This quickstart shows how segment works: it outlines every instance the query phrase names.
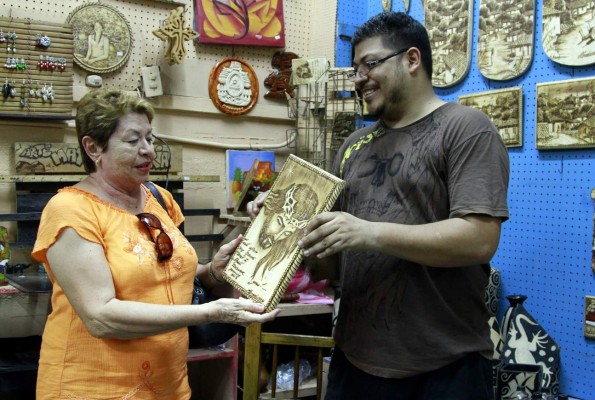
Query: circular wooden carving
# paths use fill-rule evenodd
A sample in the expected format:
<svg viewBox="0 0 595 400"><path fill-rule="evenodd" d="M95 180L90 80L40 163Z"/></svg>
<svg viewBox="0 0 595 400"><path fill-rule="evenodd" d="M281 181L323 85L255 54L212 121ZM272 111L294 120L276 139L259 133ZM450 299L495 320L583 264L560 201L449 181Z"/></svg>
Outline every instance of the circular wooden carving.
<svg viewBox="0 0 595 400"><path fill-rule="evenodd" d="M228 57L217 63L211 71L209 79L209 94L212 101L219 110L230 115L241 115L246 113L254 107L258 98L259 90L259 84L254 70L244 61L238 58Z"/></svg>
<svg viewBox="0 0 595 400"><path fill-rule="evenodd" d="M88 3L73 9L66 21L72 25L74 37L74 62L85 70L95 73L107 73L115 71L124 66L132 51L133 37L130 26L123 14L113 7L102 3Z"/></svg>

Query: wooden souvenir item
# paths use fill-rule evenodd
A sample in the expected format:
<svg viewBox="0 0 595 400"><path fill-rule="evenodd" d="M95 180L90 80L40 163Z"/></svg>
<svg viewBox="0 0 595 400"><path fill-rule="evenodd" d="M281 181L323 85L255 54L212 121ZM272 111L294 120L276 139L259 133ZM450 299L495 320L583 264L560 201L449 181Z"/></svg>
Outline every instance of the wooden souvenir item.
<svg viewBox="0 0 595 400"><path fill-rule="evenodd" d="M184 9L183 7L178 7L174 10L172 10L166 21L164 26L153 31L153 34L160 39L168 42L168 46L165 53L165 57L170 65L177 64L181 64L185 58L186 54L185 41L194 40L198 35L198 33L192 29L186 26L186 22L183 15Z"/></svg>
<svg viewBox="0 0 595 400"><path fill-rule="evenodd" d="M504 142L507 147L520 147L523 143L523 135L522 124L523 116L522 112L523 106L522 101L523 97L522 92L522 87L514 87L510 88L490 91L459 96L458 101L460 104L478 109L488 115L498 130Z"/></svg>
<svg viewBox="0 0 595 400"><path fill-rule="evenodd" d="M67 18L67 23L71 23L74 34L74 62L82 68L86 70L97 74L113 72L123 67L131 54L133 45L133 35L129 24L124 15L115 8L104 3L87 3L75 8Z"/></svg>
<svg viewBox="0 0 595 400"><path fill-rule="evenodd" d="M382 5L383 11L390 11L391 9L391 0L382 0Z"/></svg>
<svg viewBox="0 0 595 400"><path fill-rule="evenodd" d="M470 70L471 60L471 31L473 23L473 0L465 0L454 2L446 2L439 0L424 0L424 13L425 17L424 24L428 32L432 48L433 70L432 83L434 87L444 88L454 86L463 80Z"/></svg>
<svg viewBox="0 0 595 400"><path fill-rule="evenodd" d="M17 174L80 174L85 173L83 165L83 161L78 143L55 143L33 142L16 142L14 145L14 152L15 170ZM157 143L154 147L156 156L151 167L151 173L175 173L182 172L182 145L171 145L168 147Z"/></svg>
<svg viewBox="0 0 595 400"><path fill-rule="evenodd" d="M537 149L595 148L595 116L592 112L592 103L590 99L595 91L595 77L555 82L541 83L536 85L536 97L537 101L536 108L537 120L536 145Z"/></svg>
<svg viewBox="0 0 595 400"><path fill-rule="evenodd" d="M281 48L285 47L285 40L283 10L283 0L236 0L232 1L224 0L195 0L195 7L197 27L199 31L199 43L277 47Z"/></svg>
<svg viewBox="0 0 595 400"><path fill-rule="evenodd" d="M229 57L224 59L215 65L211 71L209 79L209 95L215 106L221 111L230 115L241 115L246 113L254 107L258 98L259 88L257 77L251 66L241 59L233 57Z"/></svg>
<svg viewBox="0 0 595 400"><path fill-rule="evenodd" d="M557 1L549 1L541 7L542 13L542 44L544 52L551 60L560 64L571 66L585 66L595 63L595 3L587 1L581 2Z"/></svg>
<svg viewBox="0 0 595 400"><path fill-rule="evenodd" d="M292 60L292 82L294 85L298 85L314 83L323 83L327 81L327 72L329 68L329 64L326 58L300 58Z"/></svg>
<svg viewBox="0 0 595 400"><path fill-rule="evenodd" d="M591 339L595 339L595 296L585 296L585 319L584 332L584 336Z"/></svg>
<svg viewBox="0 0 595 400"><path fill-rule="evenodd" d="M265 191L270 188L270 183L274 180L275 176L274 172L275 166L275 151L245 150L234 150L230 149L226 151L226 170L227 208L235 211L242 210L241 207L243 200L250 189L256 189L257 183L254 181L258 180L258 190ZM269 167L266 171L264 163ZM258 173L257 180L253 177Z"/></svg>
<svg viewBox="0 0 595 400"><path fill-rule="evenodd" d="M535 4L533 0L503 0L499 1L491 0L481 0L479 18L478 51L477 49L479 69L482 75L489 79L501 81L517 78L528 70L531 64L533 56Z"/></svg>
<svg viewBox="0 0 595 400"><path fill-rule="evenodd" d="M272 186L260 212L247 229L244 238L232 256L222 277L240 291L242 295L264 305L267 312L275 309L302 260L304 252L297 246L297 242L303 234L302 230L314 216L331 208L343 187L344 181L292 154L287 160Z"/></svg>
<svg viewBox="0 0 595 400"><path fill-rule="evenodd" d="M273 57L271 63L272 67L276 69L266 77L264 81L264 85L268 90L264 97L271 99L286 99L286 95L292 96L293 92L293 87L290 81L291 80L292 66L292 60L299 58L295 53L289 52L277 52Z"/></svg>

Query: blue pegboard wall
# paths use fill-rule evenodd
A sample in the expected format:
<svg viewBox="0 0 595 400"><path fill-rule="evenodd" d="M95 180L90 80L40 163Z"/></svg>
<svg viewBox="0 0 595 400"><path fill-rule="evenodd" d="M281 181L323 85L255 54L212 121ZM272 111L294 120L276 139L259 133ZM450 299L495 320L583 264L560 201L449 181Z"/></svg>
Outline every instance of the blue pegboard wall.
<svg viewBox="0 0 595 400"><path fill-rule="evenodd" d="M536 150L535 130L536 110L536 83L560 81L595 76L595 65L584 67L567 67L552 62L544 53L541 40L543 0L535 0L535 17L534 54L530 69L519 78L503 82L488 80L481 75L477 67L477 40L480 0L474 0L472 65L468 75L460 85L435 91L444 100L456 102L460 95L512 87L521 85L523 92L523 147L509 149L511 172L509 191L510 220L504 223L499 248L491 264L502 272L502 285L499 315L500 319L508 305L506 297L511 294L526 294L525 307L561 347L561 391L586 400L595 400L595 340L588 340L583 336L584 300L586 295L595 295L595 277L591 270L593 235L594 203L589 194L595 186L595 149L571 150ZM381 0L339 0L338 12L339 34L351 32L366 19L382 11ZM351 47L347 39L339 37L337 41L336 66L351 66ZM423 22L423 6L421 0L411 0L409 14ZM392 10L405 11L402 0L392 0Z"/></svg>

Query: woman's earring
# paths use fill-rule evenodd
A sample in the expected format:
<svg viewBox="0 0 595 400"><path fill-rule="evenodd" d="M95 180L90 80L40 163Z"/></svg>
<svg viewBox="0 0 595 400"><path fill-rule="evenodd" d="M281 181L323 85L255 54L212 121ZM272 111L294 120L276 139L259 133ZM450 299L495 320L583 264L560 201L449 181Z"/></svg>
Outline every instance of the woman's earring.
<svg viewBox="0 0 595 400"><path fill-rule="evenodd" d="M95 158L95 166L98 167L100 163L100 158L99 156L96 160Z"/></svg>

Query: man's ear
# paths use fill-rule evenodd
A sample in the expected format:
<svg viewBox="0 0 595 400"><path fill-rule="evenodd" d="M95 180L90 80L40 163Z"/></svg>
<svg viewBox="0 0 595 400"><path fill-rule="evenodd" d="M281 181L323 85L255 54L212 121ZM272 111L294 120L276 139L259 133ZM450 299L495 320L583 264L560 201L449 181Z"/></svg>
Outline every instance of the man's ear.
<svg viewBox="0 0 595 400"><path fill-rule="evenodd" d="M82 145L83 149L92 160L96 160L101 154L103 149L99 146L97 144L90 136L84 136L82 139Z"/></svg>
<svg viewBox="0 0 595 400"><path fill-rule="evenodd" d="M422 67L421 53L420 52L416 47L411 47L407 52L405 56L406 60L408 64L408 67L411 73L414 73Z"/></svg>

